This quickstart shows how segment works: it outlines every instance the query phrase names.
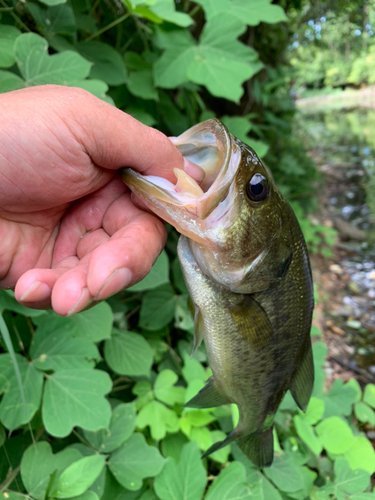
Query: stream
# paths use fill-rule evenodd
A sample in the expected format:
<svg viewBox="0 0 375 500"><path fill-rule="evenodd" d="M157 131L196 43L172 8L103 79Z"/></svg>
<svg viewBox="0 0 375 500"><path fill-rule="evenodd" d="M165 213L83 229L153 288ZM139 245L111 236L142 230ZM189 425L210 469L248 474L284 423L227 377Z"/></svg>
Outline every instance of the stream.
<svg viewBox="0 0 375 500"><path fill-rule="evenodd" d="M316 113L303 109L303 118L310 149L323 177L320 189L319 202L319 215L324 225L335 225L339 232L339 241L334 250L334 257L326 259L326 267L320 274L318 286L322 288L323 316L323 325L330 355L350 371L357 375L365 372L364 380L375 381L375 185L375 110L368 108L357 108L346 110L332 110Z"/></svg>

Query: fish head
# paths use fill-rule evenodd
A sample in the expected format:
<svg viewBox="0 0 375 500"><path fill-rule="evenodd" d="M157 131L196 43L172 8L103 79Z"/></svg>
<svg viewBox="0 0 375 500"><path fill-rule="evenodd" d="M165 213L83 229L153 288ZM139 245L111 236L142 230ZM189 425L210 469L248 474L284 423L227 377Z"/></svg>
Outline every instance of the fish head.
<svg viewBox="0 0 375 500"><path fill-rule="evenodd" d="M175 169L176 183L154 176L144 176L127 167L123 171L123 180L130 188L152 211L175 227L177 231L189 238L191 251L202 270L218 283L238 293L252 293L266 289L287 265L290 258L290 242L285 241L279 249L280 238L286 240L292 211L276 187L270 172L250 147L232 136L224 125L216 119L210 119L191 128L178 137L170 138L185 158L201 167L206 174L200 185L183 170ZM263 274L259 271L263 267ZM266 263L268 271L264 268Z"/></svg>

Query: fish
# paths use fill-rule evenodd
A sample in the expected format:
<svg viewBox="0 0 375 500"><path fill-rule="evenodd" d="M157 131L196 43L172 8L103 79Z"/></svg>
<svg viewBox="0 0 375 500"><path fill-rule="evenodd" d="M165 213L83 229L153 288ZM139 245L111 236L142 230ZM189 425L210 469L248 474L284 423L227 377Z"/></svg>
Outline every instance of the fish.
<svg viewBox="0 0 375 500"><path fill-rule="evenodd" d="M173 169L177 179L176 184L156 176L144 176L127 167L122 174L124 182L153 212L176 228L181 235L178 244L178 256L193 307L194 319L194 352L204 339L212 375L202 390L184 406L195 408L209 408L234 403L239 407L239 424L224 440L214 444L204 453L203 458L235 441L247 458L260 468L271 466L274 457L273 436L273 425L276 412L285 394L289 389L299 408L305 412L313 389L314 371L310 332L314 304L312 275L306 244L294 211L276 186L269 168L264 165L252 148L231 135L223 123L216 119L211 119L194 126L171 140L186 159L200 166L206 172L203 181L199 184L180 169Z"/></svg>

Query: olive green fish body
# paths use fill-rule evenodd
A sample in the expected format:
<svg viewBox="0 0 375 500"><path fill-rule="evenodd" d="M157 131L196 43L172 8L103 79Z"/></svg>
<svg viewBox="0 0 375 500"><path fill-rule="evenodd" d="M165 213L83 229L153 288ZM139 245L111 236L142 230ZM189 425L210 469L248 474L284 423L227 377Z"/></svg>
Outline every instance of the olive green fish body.
<svg viewBox="0 0 375 500"><path fill-rule="evenodd" d="M215 444L205 452L204 457L235 440L247 457L260 467L269 466L273 459L273 419L280 403L288 388L301 409L305 410L311 394L314 379L310 335L313 300L312 278L306 246L299 225L291 208L276 187L270 173L251 148L231 136L223 125L216 120L208 120L184 133L173 141L185 157L201 166L206 171L206 177L200 186L183 172L175 170L177 181L176 185L155 177L144 177L130 169L125 169L123 178L130 188L156 213L175 226L182 235L178 247L178 253L187 287L195 309L194 351L203 339L213 375L206 385L186 406L201 408L208 408L231 403L237 404L239 409L239 423L223 442Z"/></svg>

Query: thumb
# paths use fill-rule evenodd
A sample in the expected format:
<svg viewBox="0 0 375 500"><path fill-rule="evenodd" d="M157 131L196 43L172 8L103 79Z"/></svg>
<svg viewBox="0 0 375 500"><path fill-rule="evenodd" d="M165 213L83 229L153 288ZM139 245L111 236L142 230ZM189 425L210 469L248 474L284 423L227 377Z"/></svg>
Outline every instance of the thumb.
<svg viewBox="0 0 375 500"><path fill-rule="evenodd" d="M83 134L80 138L82 144L95 164L106 169L118 169L122 167L130 167L145 175L153 175L163 177L171 181L177 180L173 173L173 168L183 169L196 180L201 181L205 175L202 169L189 161L184 159L179 151L165 135L157 130L147 126L138 121L128 114L80 89L74 89L78 94L73 105L77 106L80 111L75 118L79 120Z"/></svg>

